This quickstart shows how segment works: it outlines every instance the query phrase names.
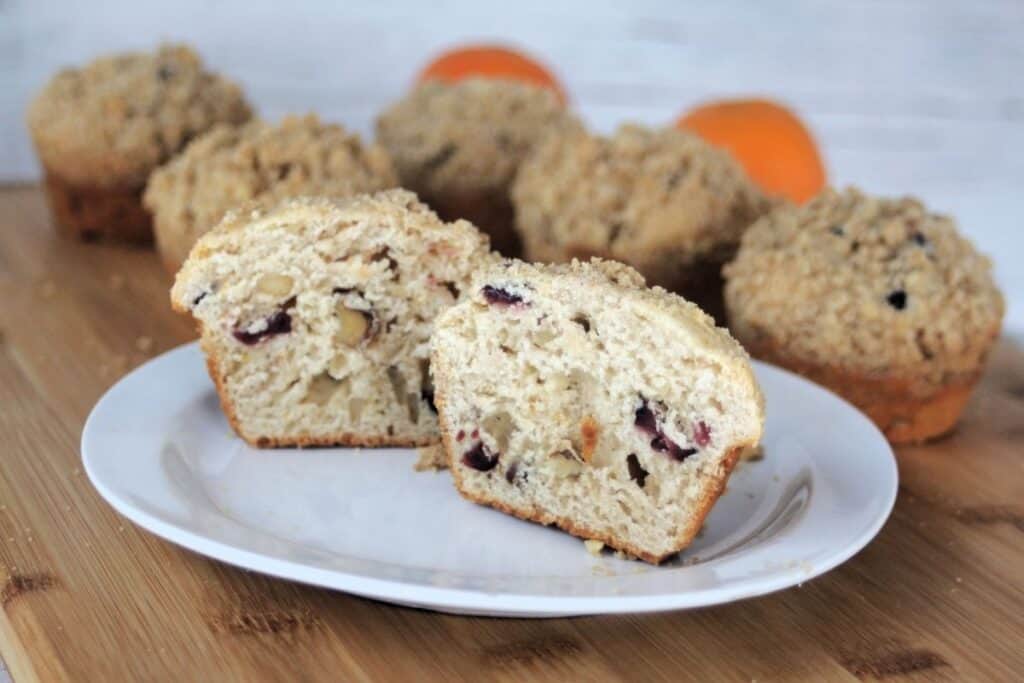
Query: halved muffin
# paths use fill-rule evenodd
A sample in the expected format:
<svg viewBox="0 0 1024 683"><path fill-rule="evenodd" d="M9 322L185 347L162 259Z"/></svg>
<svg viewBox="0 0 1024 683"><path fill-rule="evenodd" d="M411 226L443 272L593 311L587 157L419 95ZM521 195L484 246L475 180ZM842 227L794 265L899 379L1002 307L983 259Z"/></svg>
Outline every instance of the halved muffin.
<svg viewBox="0 0 1024 683"><path fill-rule="evenodd" d="M637 271L618 263L598 261L547 266L505 262L478 273L468 300L444 312L436 322L432 344L432 362L443 441L456 485L466 498L526 519L557 526L584 539L594 539L650 562L659 562L689 545L723 488L738 458L758 444L764 424L763 399L745 352L694 305L659 288L647 289Z"/></svg>
<svg viewBox="0 0 1024 683"><path fill-rule="evenodd" d="M435 316L461 298L468 289L472 270L490 259L487 238L466 221L444 224L410 192L395 190L343 200L308 198L288 200L269 209L248 209L229 213L219 226L200 239L179 273L171 293L173 307L196 318L209 370L231 425L242 438L255 446L352 445L426 445L439 440L429 372L429 340Z"/></svg>

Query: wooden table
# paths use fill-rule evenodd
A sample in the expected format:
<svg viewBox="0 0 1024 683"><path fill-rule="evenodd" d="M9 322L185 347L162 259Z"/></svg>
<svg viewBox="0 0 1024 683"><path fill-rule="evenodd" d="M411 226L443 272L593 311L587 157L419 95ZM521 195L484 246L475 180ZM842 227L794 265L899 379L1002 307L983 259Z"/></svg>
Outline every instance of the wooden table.
<svg viewBox="0 0 1024 683"><path fill-rule="evenodd" d="M103 502L84 477L79 460L79 437L86 414L105 389L138 363L192 338L190 324L167 309L168 278L152 252L62 241L55 236L36 187L0 187L0 651L16 681L116 681L453 679L632 680L1022 680L1024 658L1024 351L1003 340L957 434L937 445L899 450L902 483L894 514L875 542L842 567L797 589L728 606L671 614L545 620L503 620L450 616L387 605L243 572L177 548L129 524Z"/></svg>

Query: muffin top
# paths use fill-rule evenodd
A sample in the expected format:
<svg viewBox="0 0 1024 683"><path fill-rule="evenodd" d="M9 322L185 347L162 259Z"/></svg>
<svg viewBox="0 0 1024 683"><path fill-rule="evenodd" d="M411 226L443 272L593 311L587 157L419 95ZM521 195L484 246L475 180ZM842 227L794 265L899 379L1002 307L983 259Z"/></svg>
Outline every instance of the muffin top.
<svg viewBox="0 0 1024 683"><path fill-rule="evenodd" d="M559 136L548 137L522 165L512 190L518 227L525 244L528 259L561 262L578 255L598 254L634 265L652 283L672 288L678 284L686 268L697 260L723 261L732 254L744 230L769 206L768 201L752 184L737 163L728 154L693 135L674 129L650 129L635 125L623 125L610 137L597 136L578 128Z"/></svg>
<svg viewBox="0 0 1024 683"><path fill-rule="evenodd" d="M377 139L390 152L403 185L425 195L498 191L506 192L521 162L541 138L573 120L550 89L499 79L468 79L454 83L430 81L419 86L383 113L377 120Z"/></svg>
<svg viewBox="0 0 1024 683"><path fill-rule="evenodd" d="M387 155L380 146L362 144L358 136L337 125L323 123L314 115L287 117L277 126L261 121L253 121L240 127L218 126L189 145L183 153L152 174L144 196L144 204L154 213L156 238L162 254L169 265L181 264L198 238L217 224L228 210L250 201L273 203L284 198L306 195L343 197L395 187L399 184Z"/></svg>
<svg viewBox="0 0 1024 683"><path fill-rule="evenodd" d="M156 53L131 53L102 57L80 69L66 69L56 74L28 108L28 124L41 160L49 172L72 184L110 186L142 186L151 170L181 150L189 140L218 123L243 123L252 115L238 85L205 70L199 56L186 45L161 46Z"/></svg>
<svg viewBox="0 0 1024 683"><path fill-rule="evenodd" d="M857 373L880 376L897 375L922 386L942 384L952 376L976 372L1000 327L1005 303L991 276L989 261L959 235L952 219L929 212L914 198L888 199L869 197L852 188L841 192L827 190L803 207L783 207L760 219L744 236L736 259L725 268L727 305L733 330L744 343L772 345L776 352L804 362L834 366Z"/></svg>

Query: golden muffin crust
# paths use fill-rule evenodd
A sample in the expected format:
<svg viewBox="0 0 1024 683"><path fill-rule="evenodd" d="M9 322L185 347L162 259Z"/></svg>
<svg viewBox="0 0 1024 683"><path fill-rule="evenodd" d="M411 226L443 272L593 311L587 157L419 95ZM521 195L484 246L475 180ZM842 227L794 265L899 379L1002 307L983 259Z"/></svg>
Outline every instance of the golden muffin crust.
<svg viewBox="0 0 1024 683"><path fill-rule="evenodd" d="M48 174L70 184L91 187L143 187L151 170L178 152L193 138L219 123L241 124L252 115L238 85L206 70L197 54L185 45L164 45L154 53L128 53L102 57L81 68L66 69L58 73L34 99L28 111L28 123L38 154Z"/></svg>
<svg viewBox="0 0 1024 683"><path fill-rule="evenodd" d="M253 121L241 127L220 126L191 143L184 153L152 174L144 198L145 204L154 214L157 243L167 267L176 270L185 259L194 243L221 220L227 211L250 201L274 203L282 199L304 195L320 195L338 198L395 187L399 184L386 152L378 145L364 145L356 135L337 125L323 123L314 115L287 117L277 126L261 121Z"/></svg>
<svg viewBox="0 0 1024 683"><path fill-rule="evenodd" d="M512 191L518 229L524 242L526 257L531 260L561 262L577 256L598 255L623 261L637 268L651 284L680 290L717 267L733 253L744 230L770 206L768 200L752 185L740 167L726 152L708 145L694 135L673 129L651 129L635 125L623 125L610 137L598 136L579 129L545 140L522 166Z"/></svg>
<svg viewBox="0 0 1024 683"><path fill-rule="evenodd" d="M799 365L827 366L833 372L902 382L910 394L927 397L948 384L967 381L978 373L1000 328L1005 302L992 279L990 262L957 232L953 219L930 212L915 198L888 199L869 197L852 188L841 191L827 190L803 207L782 207L759 221L745 234L736 259L725 268L727 305L733 332L749 347L768 348Z"/></svg>

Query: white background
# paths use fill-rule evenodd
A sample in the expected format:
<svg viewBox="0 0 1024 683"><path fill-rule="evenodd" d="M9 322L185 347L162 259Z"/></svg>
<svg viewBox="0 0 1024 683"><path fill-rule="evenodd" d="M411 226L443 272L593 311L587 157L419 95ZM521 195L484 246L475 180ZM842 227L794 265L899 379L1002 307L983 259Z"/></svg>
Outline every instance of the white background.
<svg viewBox="0 0 1024 683"><path fill-rule="evenodd" d="M80 63L104 51L151 47L161 39L195 43L210 64L240 80L265 118L312 110L368 134L374 114L405 91L418 68L441 48L466 40L498 40L528 48L556 70L583 116L604 131L624 119L664 124L695 102L719 96L763 94L789 102L808 120L821 143L834 184L854 183L880 194L918 193L935 208L955 214L963 228L997 263L997 275L1009 298L1008 326L1024 330L1024 271L1017 263L1024 252L1019 216L1024 207L1024 2L1017 0L954 2L935 0L680 3L654 0L615 4L529 0L353 3L178 0L167 4L100 1L85 3L0 0L0 181L32 179L39 173L24 128L24 110L32 94L60 66Z"/></svg>

